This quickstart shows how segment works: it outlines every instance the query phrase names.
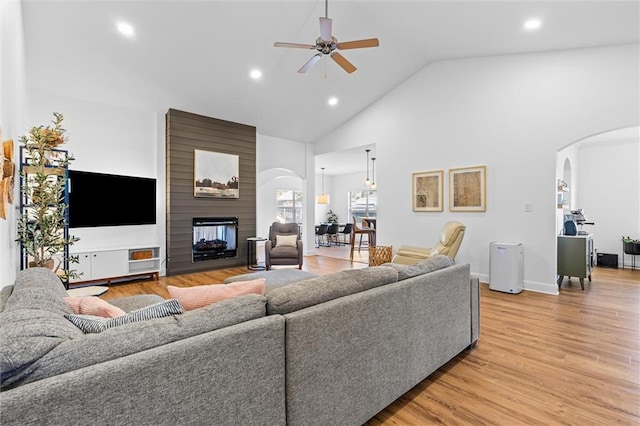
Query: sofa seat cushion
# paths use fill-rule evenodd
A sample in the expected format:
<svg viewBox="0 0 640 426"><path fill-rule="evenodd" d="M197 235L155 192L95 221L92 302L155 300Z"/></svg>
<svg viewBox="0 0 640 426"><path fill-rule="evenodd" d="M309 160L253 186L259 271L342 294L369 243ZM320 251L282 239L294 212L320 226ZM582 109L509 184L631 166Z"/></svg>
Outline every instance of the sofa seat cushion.
<svg viewBox="0 0 640 426"><path fill-rule="evenodd" d="M271 249L270 254L271 257L276 258L286 257L293 258L298 258L298 251L297 247L293 246L276 246Z"/></svg>
<svg viewBox="0 0 640 426"><path fill-rule="evenodd" d="M266 291L267 293L274 289L293 283L300 282L312 278L318 277L318 275L313 273L296 269L275 269L277 270L264 271L239 275L227 278L222 282L225 284L241 281L246 281L264 278L266 283Z"/></svg>
<svg viewBox="0 0 640 426"><path fill-rule="evenodd" d="M390 266L398 272L398 279L399 281L448 267L455 264L454 260L447 256L443 255L436 255L412 264L387 263L383 266Z"/></svg>
<svg viewBox="0 0 640 426"><path fill-rule="evenodd" d="M287 285L267 292L267 314L284 314L299 310L307 307L390 283L398 281L398 273L395 269L385 266L378 266L366 268L343 271Z"/></svg>

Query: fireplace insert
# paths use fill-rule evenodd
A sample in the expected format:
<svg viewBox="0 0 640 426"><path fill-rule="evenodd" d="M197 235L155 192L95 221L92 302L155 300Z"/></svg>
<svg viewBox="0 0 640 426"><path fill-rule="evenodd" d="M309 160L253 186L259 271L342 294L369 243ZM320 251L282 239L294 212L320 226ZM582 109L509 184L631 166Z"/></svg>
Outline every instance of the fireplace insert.
<svg viewBox="0 0 640 426"><path fill-rule="evenodd" d="M196 262L219 259L237 257L238 221L238 217L207 217L205 218L193 218L193 232L192 261Z"/></svg>

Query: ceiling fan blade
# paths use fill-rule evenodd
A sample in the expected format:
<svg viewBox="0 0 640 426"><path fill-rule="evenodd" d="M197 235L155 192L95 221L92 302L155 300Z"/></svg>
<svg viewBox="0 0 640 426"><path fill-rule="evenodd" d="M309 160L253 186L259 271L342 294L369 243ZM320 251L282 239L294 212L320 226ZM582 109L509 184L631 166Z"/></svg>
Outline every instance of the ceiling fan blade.
<svg viewBox="0 0 640 426"><path fill-rule="evenodd" d="M371 39L366 39L353 41L341 42L336 44L337 49L343 50L350 49L360 48L377 47L379 46L379 41L376 37Z"/></svg>
<svg viewBox="0 0 640 426"><path fill-rule="evenodd" d="M327 41L332 41L332 20L328 18L319 17L320 23L320 32L322 40Z"/></svg>
<svg viewBox="0 0 640 426"><path fill-rule="evenodd" d="M348 73L353 73L357 68L350 62L339 53L334 51L330 55L332 59Z"/></svg>
<svg viewBox="0 0 640 426"><path fill-rule="evenodd" d="M311 49L315 49L315 45L304 44L294 43L278 42L274 42L274 47L279 47L296 48Z"/></svg>
<svg viewBox="0 0 640 426"><path fill-rule="evenodd" d="M296 72L300 73L304 73L314 65L322 56L323 55L319 53L315 55Z"/></svg>

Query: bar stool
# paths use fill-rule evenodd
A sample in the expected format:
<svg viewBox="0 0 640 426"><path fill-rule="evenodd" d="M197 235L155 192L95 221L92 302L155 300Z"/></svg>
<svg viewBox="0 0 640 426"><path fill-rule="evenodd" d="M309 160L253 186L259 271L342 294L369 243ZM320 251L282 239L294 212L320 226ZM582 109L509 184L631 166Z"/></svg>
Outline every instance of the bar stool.
<svg viewBox="0 0 640 426"><path fill-rule="evenodd" d="M368 246L375 246L375 234L376 230L373 228L362 228L357 225L357 221L355 217L353 217L352 232L351 237L351 241L350 260L353 261L353 257L355 245L355 237L360 234L360 239L359 244L358 251L360 251L362 243L362 239L363 235L367 235Z"/></svg>

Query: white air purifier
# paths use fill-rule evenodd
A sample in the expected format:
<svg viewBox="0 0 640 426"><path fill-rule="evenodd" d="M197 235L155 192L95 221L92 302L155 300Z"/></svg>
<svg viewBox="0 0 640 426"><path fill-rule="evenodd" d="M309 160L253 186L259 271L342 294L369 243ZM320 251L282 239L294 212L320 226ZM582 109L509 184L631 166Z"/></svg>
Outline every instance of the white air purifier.
<svg viewBox="0 0 640 426"><path fill-rule="evenodd" d="M490 275L489 279L490 283L489 288L492 290L516 294L521 292L524 287L524 253L522 243L491 242L490 245Z"/></svg>

